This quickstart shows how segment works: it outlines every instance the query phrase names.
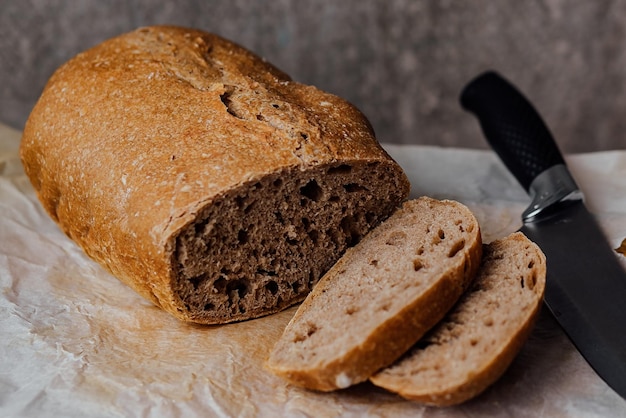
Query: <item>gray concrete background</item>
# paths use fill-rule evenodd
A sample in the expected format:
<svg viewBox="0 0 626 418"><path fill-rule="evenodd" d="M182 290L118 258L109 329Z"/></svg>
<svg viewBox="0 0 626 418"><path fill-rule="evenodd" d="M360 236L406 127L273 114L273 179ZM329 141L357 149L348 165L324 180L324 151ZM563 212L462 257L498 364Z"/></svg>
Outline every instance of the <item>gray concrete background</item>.
<svg viewBox="0 0 626 418"><path fill-rule="evenodd" d="M20 129L53 69L75 54L103 40L139 26L164 23L188 26L211 31L244 45L290 74L295 80L314 85L352 101L369 117L380 141L480 148L487 147L475 119L459 107L458 96L465 83L484 70L495 69L515 83L538 108L565 153L626 148L626 1L610 0L457 1L363 0L182 0L178 1L124 0L0 0L0 121Z"/></svg>

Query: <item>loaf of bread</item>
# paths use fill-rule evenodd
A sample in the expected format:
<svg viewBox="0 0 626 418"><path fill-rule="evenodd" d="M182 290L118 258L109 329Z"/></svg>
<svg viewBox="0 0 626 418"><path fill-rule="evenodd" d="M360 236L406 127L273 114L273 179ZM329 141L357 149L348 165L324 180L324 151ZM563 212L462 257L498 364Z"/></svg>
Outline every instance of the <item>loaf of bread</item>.
<svg viewBox="0 0 626 418"><path fill-rule="evenodd" d="M475 218L467 208L458 202L436 200L423 197L405 202L400 209L347 252L321 280L299 308L269 356L267 367L274 373L297 385L314 390L327 391L343 388L366 380L377 371L395 361L444 316L465 290L475 275L480 263L482 248L480 228Z"/></svg>
<svg viewBox="0 0 626 418"><path fill-rule="evenodd" d="M53 74L25 125L21 146L21 160L44 208L68 236L90 256L145 297L182 320L215 325L274 313L304 299L316 282L346 250L393 212L408 195L409 183L403 171L380 147L367 120L356 108L340 98L296 82L270 64L245 49L213 34L177 27L145 27L109 40L74 57Z"/></svg>
<svg viewBox="0 0 626 418"><path fill-rule="evenodd" d="M485 247L482 265L476 278L468 291L442 321L422 339L397 363L373 376L370 380L377 385L397 393L406 398L430 405L445 406L461 403L481 393L504 373L529 336L543 300L546 275L546 264L545 257L541 250L521 233L515 233L504 239L495 241Z"/></svg>

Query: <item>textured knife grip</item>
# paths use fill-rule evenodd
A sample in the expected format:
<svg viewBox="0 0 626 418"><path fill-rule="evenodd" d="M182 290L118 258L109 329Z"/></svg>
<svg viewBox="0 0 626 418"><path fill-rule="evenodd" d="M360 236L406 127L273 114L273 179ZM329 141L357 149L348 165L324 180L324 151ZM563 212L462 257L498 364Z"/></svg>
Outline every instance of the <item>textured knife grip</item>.
<svg viewBox="0 0 626 418"><path fill-rule="evenodd" d="M564 164L563 158L550 132L540 116L530 103L516 88L495 72L487 72L472 80L464 89L460 98L462 107L476 115L480 122L483 131L490 145L524 188L528 191L531 183L537 176L547 169L558 164Z"/></svg>

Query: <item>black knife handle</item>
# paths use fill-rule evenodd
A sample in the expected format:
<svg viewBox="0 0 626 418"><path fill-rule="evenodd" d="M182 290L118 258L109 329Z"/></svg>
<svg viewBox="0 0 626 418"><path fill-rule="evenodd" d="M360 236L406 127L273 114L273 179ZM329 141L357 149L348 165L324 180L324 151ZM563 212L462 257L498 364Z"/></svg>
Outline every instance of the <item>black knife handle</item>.
<svg viewBox="0 0 626 418"><path fill-rule="evenodd" d="M532 182L536 177L547 169L558 164L565 164L563 157L547 127L541 117L531 104L515 87L495 72L490 71L480 75L473 80L463 89L460 99L462 107L477 116L485 136L493 149L522 186L528 191Z"/></svg>

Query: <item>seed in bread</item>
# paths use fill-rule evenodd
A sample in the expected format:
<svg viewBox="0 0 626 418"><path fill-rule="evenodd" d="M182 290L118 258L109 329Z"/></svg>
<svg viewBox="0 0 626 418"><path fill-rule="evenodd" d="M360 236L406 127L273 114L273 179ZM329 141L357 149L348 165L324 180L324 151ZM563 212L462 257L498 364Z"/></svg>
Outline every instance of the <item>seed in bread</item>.
<svg viewBox="0 0 626 418"><path fill-rule="evenodd" d="M430 405L445 406L461 403L481 393L504 373L529 336L539 311L544 294L546 271L545 257L539 248L521 233L514 233L508 237L493 242L485 247L482 265L477 277L470 288L444 320L415 345L411 351L394 365L379 372L370 379L374 384L395 392L406 398Z"/></svg>
<svg viewBox="0 0 626 418"><path fill-rule="evenodd" d="M403 171L378 144L368 121L354 106L333 95L296 82L269 63L241 47L218 36L193 29L161 26L144 28L113 38L78 55L54 72L26 123L21 144L21 160L44 208L68 236L78 243L85 252L146 298L184 321L217 324L253 318L278 311L302 300L326 270L331 267L341 254L391 213L408 196L409 184Z"/></svg>
<svg viewBox="0 0 626 418"><path fill-rule="evenodd" d="M344 255L322 279L299 308L271 353L267 365L271 371L297 385L316 390L327 391L343 388L366 380L376 371L392 363L414 344L423 334L440 320L465 290L478 268L482 249L480 228L472 213L460 203L451 201L440 201L425 197L405 202L401 208Z"/></svg>

